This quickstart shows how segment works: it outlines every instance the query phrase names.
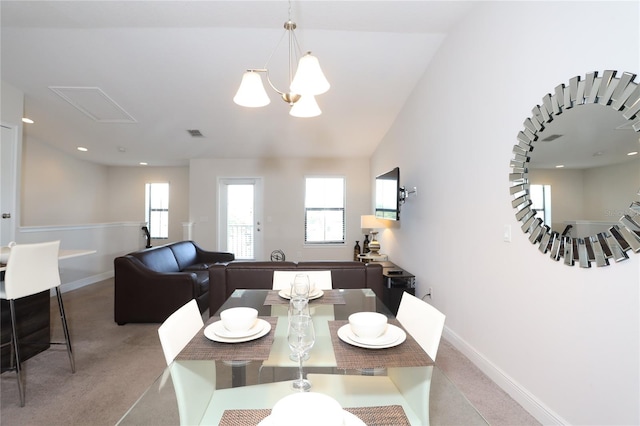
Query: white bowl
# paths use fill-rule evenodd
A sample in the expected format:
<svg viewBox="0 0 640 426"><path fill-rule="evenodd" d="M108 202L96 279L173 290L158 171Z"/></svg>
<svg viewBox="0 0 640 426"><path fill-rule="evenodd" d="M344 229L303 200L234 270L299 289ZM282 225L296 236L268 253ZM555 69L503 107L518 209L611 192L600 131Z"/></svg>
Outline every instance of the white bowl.
<svg viewBox="0 0 640 426"><path fill-rule="evenodd" d="M382 335L386 331L387 325L387 317L382 314L374 312L359 312L350 315L348 319L352 331L356 336L367 339L374 339Z"/></svg>
<svg viewBox="0 0 640 426"><path fill-rule="evenodd" d="M223 325L229 332L240 332L247 331L256 324L258 311L256 309L247 307L236 307L234 308L230 308L225 310L220 313L220 317Z"/></svg>
<svg viewBox="0 0 640 426"><path fill-rule="evenodd" d="M314 392L298 392L287 396L277 401L273 408L270 416L271 424L279 426L344 426L344 413L342 407L336 400L325 394Z"/></svg>

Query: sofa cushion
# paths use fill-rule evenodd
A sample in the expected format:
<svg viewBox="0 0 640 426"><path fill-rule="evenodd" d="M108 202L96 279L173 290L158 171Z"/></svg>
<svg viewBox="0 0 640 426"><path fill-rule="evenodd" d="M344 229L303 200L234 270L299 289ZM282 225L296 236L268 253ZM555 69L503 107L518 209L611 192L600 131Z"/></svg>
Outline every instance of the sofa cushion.
<svg viewBox="0 0 640 426"><path fill-rule="evenodd" d="M214 263L195 263L197 264L190 265L182 269L182 271L201 271L205 270L206 271Z"/></svg>
<svg viewBox="0 0 640 426"><path fill-rule="evenodd" d="M168 246L173 253L178 264L180 270L184 270L191 265L198 264L199 261L196 249L194 245L191 241L183 241L181 242L174 243ZM206 268L200 268L203 269L208 269Z"/></svg>
<svg viewBox="0 0 640 426"><path fill-rule="evenodd" d="M130 255L138 259L148 268L157 272L179 272L180 268L171 249L167 247L159 247L132 253Z"/></svg>

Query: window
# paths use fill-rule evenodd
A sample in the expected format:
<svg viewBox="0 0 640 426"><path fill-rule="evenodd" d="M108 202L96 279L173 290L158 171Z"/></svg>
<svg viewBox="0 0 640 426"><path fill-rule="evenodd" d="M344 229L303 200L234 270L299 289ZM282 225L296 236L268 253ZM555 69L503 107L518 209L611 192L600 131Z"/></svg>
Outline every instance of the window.
<svg viewBox="0 0 640 426"><path fill-rule="evenodd" d="M544 185L530 184L530 195L532 203L531 209L537 211L537 216L540 217L547 226L552 227L551 216L551 189L550 185Z"/></svg>
<svg viewBox="0 0 640 426"><path fill-rule="evenodd" d="M345 242L345 209L344 190L345 182L344 178L306 178L305 203L305 243L310 244L332 244Z"/></svg>
<svg viewBox="0 0 640 426"><path fill-rule="evenodd" d="M158 239L168 239L169 205L169 183L147 183L145 187L145 220L148 225L151 238Z"/></svg>

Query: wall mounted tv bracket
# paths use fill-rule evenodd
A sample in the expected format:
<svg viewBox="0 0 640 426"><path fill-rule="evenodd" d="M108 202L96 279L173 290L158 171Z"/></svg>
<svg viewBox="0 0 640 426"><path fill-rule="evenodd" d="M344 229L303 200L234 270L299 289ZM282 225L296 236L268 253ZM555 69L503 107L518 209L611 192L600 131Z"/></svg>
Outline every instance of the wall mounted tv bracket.
<svg viewBox="0 0 640 426"><path fill-rule="evenodd" d="M409 197L411 195L417 196L417 187L413 187L413 189L409 190L408 190L404 187L400 187L399 190L399 200L401 204L404 204L405 202Z"/></svg>

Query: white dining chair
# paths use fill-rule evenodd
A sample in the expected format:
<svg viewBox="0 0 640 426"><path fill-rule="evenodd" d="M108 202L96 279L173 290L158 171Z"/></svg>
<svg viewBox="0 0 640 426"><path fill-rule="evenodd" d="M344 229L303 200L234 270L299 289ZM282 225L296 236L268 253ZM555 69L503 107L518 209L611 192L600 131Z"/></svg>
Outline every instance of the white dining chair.
<svg viewBox="0 0 640 426"><path fill-rule="evenodd" d="M435 361L445 321L445 315L429 304L405 291L401 299L396 318L430 357Z"/></svg>
<svg viewBox="0 0 640 426"><path fill-rule="evenodd" d="M289 289L294 278L297 274L307 274L311 283L315 283L315 289L328 290L332 289L331 270L319 270L303 271L299 270L287 271L275 270L273 274L273 290L278 290Z"/></svg>
<svg viewBox="0 0 640 426"><path fill-rule="evenodd" d="M158 329L158 333L161 344L167 365L169 365L192 338L203 327L204 323L197 304L196 299L192 299L169 316Z"/></svg>
<svg viewBox="0 0 640 426"><path fill-rule="evenodd" d="M25 405L25 388L18 339L16 320L15 301L19 299L49 290L55 289L64 335L72 373L75 373L75 363L69 333L60 287L61 282L58 264L58 260L60 241L52 241L43 243L25 244L18 244L12 247L7 263L4 280L0 282L0 298L9 301L11 324L11 336L12 354L15 358L15 368L17 375L18 386L21 407ZM50 342L50 344L64 344L57 342Z"/></svg>
<svg viewBox="0 0 640 426"><path fill-rule="evenodd" d="M181 425L189 425L198 423L215 388L216 380L215 362L191 361L179 361L173 362L175 358L195 335L201 330L204 324L196 300L192 299L169 316L158 329L158 333L165 358L168 368L162 378L161 385L163 387L169 372L176 395Z"/></svg>

